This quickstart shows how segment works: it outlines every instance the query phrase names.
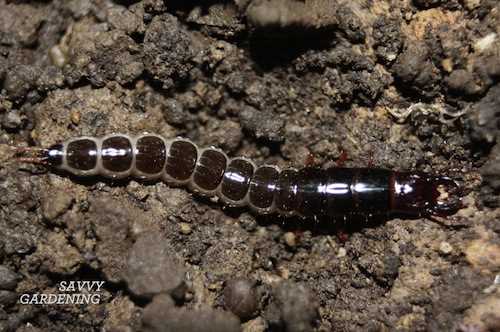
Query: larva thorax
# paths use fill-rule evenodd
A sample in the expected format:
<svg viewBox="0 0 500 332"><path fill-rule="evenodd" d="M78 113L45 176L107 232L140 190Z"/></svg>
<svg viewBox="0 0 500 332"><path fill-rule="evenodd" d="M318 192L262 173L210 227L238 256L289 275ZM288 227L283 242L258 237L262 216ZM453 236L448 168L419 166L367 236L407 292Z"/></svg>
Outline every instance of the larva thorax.
<svg viewBox="0 0 500 332"><path fill-rule="evenodd" d="M217 196L226 204L232 206L241 206L248 205L258 213L270 213L275 210L274 193L280 171L274 166L256 167L252 161L241 157L229 159L223 151L214 147L200 149L192 141L182 138L178 138L167 140L156 134L144 134L137 136L113 134L99 138L83 136L71 139L61 144L53 145L45 151L45 158L50 166L78 176L86 176L99 175L114 179L133 177L148 181L161 179L171 185L186 186L191 190L204 196Z"/></svg>

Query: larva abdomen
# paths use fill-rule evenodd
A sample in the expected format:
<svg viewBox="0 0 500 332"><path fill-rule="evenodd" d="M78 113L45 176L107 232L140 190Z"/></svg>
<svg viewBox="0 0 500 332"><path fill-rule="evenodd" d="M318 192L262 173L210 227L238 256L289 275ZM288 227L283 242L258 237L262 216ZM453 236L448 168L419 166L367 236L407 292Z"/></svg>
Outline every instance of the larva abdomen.
<svg viewBox="0 0 500 332"><path fill-rule="evenodd" d="M219 197L221 201L230 206L249 206L253 210L262 214L277 212L283 215L324 216L347 215L353 213L362 213L366 214L395 212L415 215L436 214L445 215L454 213L460 206L460 198L455 195L459 188L450 178L420 173L402 172L372 168L335 168L323 169L307 167L299 170L291 169L280 170L274 166L265 165L256 167L252 161L241 157L229 159L223 151L213 147L200 149L188 139L178 138L167 140L156 134L144 134L137 136L114 134L100 138L86 137L74 138L46 149L41 149L42 153L38 158L25 158L26 161L41 162L79 176L102 175L111 178L123 178L131 176L145 180L161 179L172 185L183 185L202 195ZM443 201L440 197L450 197Z"/></svg>
<svg viewBox="0 0 500 332"><path fill-rule="evenodd" d="M273 200L276 187L265 182L274 180L267 175L271 169L275 176L280 173L276 168L269 166L261 166L254 183L252 179L256 168L252 162L244 158L237 158L229 159L223 151L212 147L204 149L200 149L193 143L187 139L179 138L168 140L153 134L144 134L136 137L120 134L113 134L102 138L80 137L72 139L63 144L59 144L48 149L49 155L58 156L51 162L53 166L79 176L100 175L110 178L117 179L132 176L145 180L155 180L160 178L172 185L185 185L193 191L203 195L212 196L216 195L226 204L233 206L241 206L248 205L260 213L273 213Z"/></svg>

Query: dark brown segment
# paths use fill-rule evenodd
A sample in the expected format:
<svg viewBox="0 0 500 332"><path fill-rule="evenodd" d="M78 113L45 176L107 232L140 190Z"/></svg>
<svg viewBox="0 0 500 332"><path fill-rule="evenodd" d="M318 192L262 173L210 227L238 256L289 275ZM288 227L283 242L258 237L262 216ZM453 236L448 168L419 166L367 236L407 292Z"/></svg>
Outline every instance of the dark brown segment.
<svg viewBox="0 0 500 332"><path fill-rule="evenodd" d="M116 136L105 139L102 144L101 150L102 164L104 168L110 171L117 172L123 172L129 170L132 165L133 156L132 151L132 146L128 138L121 136Z"/></svg>
<svg viewBox="0 0 500 332"><path fill-rule="evenodd" d="M275 193L275 201L276 207L282 211L287 212L291 212L297 208L297 200L296 195L298 187L297 184L297 171L289 169L287 170L283 170L280 174L277 185L277 189Z"/></svg>
<svg viewBox="0 0 500 332"><path fill-rule="evenodd" d="M221 186L221 193L227 198L234 201L238 201L242 200L245 196L249 188L250 181L252 177L253 173L253 165L249 162L243 159L233 159L229 164L224 174Z"/></svg>
<svg viewBox="0 0 500 332"><path fill-rule="evenodd" d="M207 149L202 153L196 166L194 171L193 178L194 183L202 189L209 191L215 190L221 181L223 175L225 170L227 161L225 155L217 150L211 149Z"/></svg>
<svg viewBox="0 0 500 332"><path fill-rule="evenodd" d="M166 168L166 172L169 176L175 180L180 181L185 181L190 177L194 170L197 158L197 150L195 146L191 143L186 141L179 140L173 142L170 147L167 160Z"/></svg>
<svg viewBox="0 0 500 332"><path fill-rule="evenodd" d="M357 169L343 168L330 168L326 171L328 175L328 181L326 186L327 204L327 208L326 215L328 216L345 215L357 211L355 197L353 197L352 188L355 182L355 179L357 175Z"/></svg>
<svg viewBox="0 0 500 332"><path fill-rule="evenodd" d="M96 167L97 159L97 146L95 142L89 139L79 139L69 143L67 149L67 165L75 169L84 171L91 170Z"/></svg>
<svg viewBox="0 0 500 332"><path fill-rule="evenodd" d="M50 166L55 167L61 166L63 162L64 150L64 148L62 144L55 144L51 146L46 150L45 151L43 157L47 162Z"/></svg>
<svg viewBox="0 0 500 332"><path fill-rule="evenodd" d="M326 183L328 179L326 171L319 168L308 167L302 169L298 172L297 187L297 193L296 197L297 201L297 206L295 209L301 216L321 216L325 213L327 206Z"/></svg>
<svg viewBox="0 0 500 332"><path fill-rule="evenodd" d="M149 174L156 174L162 171L165 164L166 156L166 147L162 139L158 137L152 136L143 136L138 139L136 143L136 158L135 165L136 169L144 173Z"/></svg>
<svg viewBox="0 0 500 332"><path fill-rule="evenodd" d="M255 207L264 209L269 208L272 206L275 191L279 175L278 170L273 167L265 166L260 166L255 172L252 178L250 185L250 190L249 195L250 203L254 205Z"/></svg>
<svg viewBox="0 0 500 332"><path fill-rule="evenodd" d="M390 209L390 201L389 182L391 174L391 171L383 169L372 169L359 169L356 180L357 180L353 188L353 195L356 196L359 208L364 211L386 211Z"/></svg>

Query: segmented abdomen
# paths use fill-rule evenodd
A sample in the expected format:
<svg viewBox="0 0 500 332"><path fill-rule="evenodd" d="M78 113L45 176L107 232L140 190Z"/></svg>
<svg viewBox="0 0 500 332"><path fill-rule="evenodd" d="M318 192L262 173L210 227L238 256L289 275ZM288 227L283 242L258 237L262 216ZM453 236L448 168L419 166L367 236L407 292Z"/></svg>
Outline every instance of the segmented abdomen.
<svg viewBox="0 0 500 332"><path fill-rule="evenodd" d="M137 136L132 136L120 134L113 134L101 138L87 137L73 138L62 144L62 152L59 168L79 176L101 175L110 178L118 179L130 176L145 180L156 180L160 179L171 185L181 185L186 186L192 191L209 196L217 196L226 204L233 206L249 206L258 213L271 213L276 211L276 190L280 172L277 167L268 165L256 167L253 162L245 158L239 157L230 159L223 151L213 147L201 149L189 140L182 138L167 140L160 136L152 134L145 134ZM289 211L280 211L285 214Z"/></svg>

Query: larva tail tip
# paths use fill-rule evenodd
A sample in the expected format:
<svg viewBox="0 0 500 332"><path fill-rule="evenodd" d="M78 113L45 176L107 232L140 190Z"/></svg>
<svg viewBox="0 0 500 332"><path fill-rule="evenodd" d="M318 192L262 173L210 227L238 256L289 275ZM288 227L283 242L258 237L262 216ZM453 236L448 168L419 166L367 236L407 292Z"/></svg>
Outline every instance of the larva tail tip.
<svg viewBox="0 0 500 332"><path fill-rule="evenodd" d="M34 147L29 147L20 146L16 147L12 147L15 158L17 162L22 163L40 164L44 165L47 164L47 157L46 155L48 150L44 148Z"/></svg>
<svg viewBox="0 0 500 332"><path fill-rule="evenodd" d="M21 163L27 163L38 164L47 165L47 162L42 158L37 158L23 157L19 157L15 159Z"/></svg>

